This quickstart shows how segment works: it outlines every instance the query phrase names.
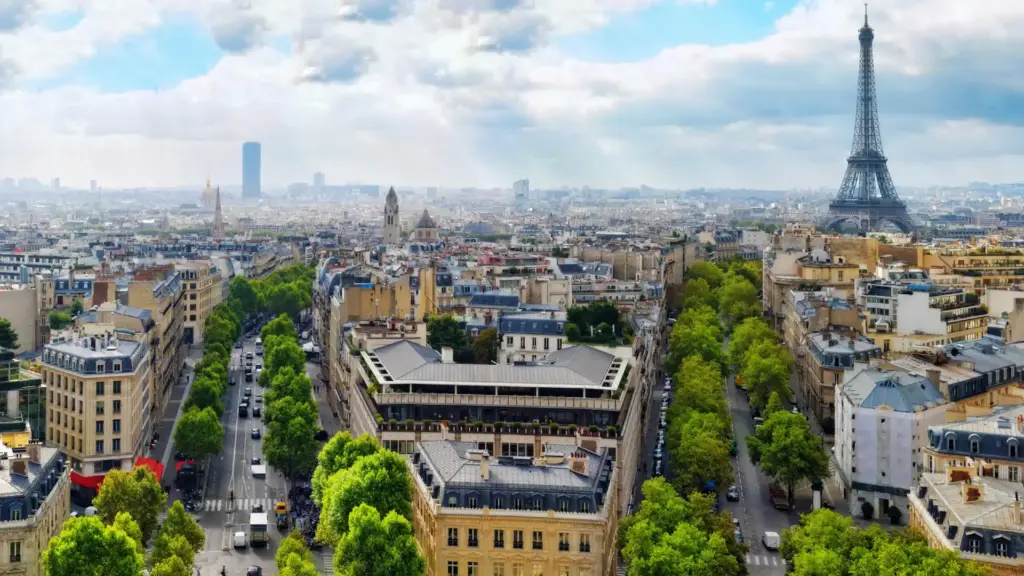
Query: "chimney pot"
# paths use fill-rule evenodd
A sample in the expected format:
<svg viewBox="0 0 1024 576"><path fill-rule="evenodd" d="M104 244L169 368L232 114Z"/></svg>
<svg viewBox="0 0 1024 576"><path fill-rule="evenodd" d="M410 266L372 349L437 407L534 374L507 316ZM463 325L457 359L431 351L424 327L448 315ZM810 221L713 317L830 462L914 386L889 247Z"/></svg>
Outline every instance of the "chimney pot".
<svg viewBox="0 0 1024 576"><path fill-rule="evenodd" d="M442 362L446 364L450 364L454 363L454 351L452 347L446 346L442 348Z"/></svg>
<svg viewBox="0 0 1024 576"><path fill-rule="evenodd" d="M489 480L489 455L484 454L480 461L480 475L482 480Z"/></svg>

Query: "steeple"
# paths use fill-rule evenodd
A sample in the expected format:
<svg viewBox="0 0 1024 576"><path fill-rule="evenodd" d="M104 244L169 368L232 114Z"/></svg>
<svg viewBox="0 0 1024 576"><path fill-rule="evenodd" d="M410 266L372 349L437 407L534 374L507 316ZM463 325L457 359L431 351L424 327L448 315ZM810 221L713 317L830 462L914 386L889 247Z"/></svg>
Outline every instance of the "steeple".
<svg viewBox="0 0 1024 576"><path fill-rule="evenodd" d="M215 190L215 208L212 229L212 235L214 240L223 240L225 234L224 229L224 224L222 216L221 202L219 186Z"/></svg>

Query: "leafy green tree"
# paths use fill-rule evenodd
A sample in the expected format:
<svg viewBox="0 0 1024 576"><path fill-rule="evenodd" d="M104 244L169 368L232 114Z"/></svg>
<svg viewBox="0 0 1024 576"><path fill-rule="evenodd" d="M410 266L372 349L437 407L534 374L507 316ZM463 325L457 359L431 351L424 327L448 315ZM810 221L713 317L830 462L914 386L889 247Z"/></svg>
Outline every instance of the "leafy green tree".
<svg viewBox="0 0 1024 576"><path fill-rule="evenodd" d="M270 335L283 336L292 341L298 341L298 334L291 317L286 314L282 314L271 320L262 328L260 333L261 339L266 340Z"/></svg>
<svg viewBox="0 0 1024 576"><path fill-rule="evenodd" d="M139 576L143 566L143 557L132 537L116 526L105 526L99 517L74 517L65 522L60 533L50 540L42 556L42 562L47 576Z"/></svg>
<svg viewBox="0 0 1024 576"><path fill-rule="evenodd" d="M137 523L131 517L127 512L119 512L114 519L113 526L121 530L131 538L137 545L137 549L141 554L144 550L144 544L142 540L142 535Z"/></svg>
<svg viewBox="0 0 1024 576"><path fill-rule="evenodd" d="M877 542L870 554L858 554L850 564L848 572L849 576L901 576L907 574L953 576L982 576L988 574L987 570L978 565L961 559L956 552L949 550L933 550L924 542L906 544L889 541ZM799 557L798 561L803 564L804 557Z"/></svg>
<svg viewBox="0 0 1024 576"><path fill-rule="evenodd" d="M190 566L186 565L182 559L176 556L171 556L154 565L149 576L192 576L193 572Z"/></svg>
<svg viewBox="0 0 1024 576"><path fill-rule="evenodd" d="M209 317L204 328L204 337L207 342L234 342L235 328L233 324L221 317L213 315Z"/></svg>
<svg viewBox="0 0 1024 576"><path fill-rule="evenodd" d="M178 557L186 566L190 566L194 563L195 557L195 552L188 540L184 535L176 535L160 533L155 540L153 548L150 554L149 563L152 566L162 563L172 557Z"/></svg>
<svg viewBox="0 0 1024 576"><path fill-rule="evenodd" d="M77 315L82 313L84 308L82 300L79 298L74 298L70 307L70 311L73 316L77 316Z"/></svg>
<svg viewBox="0 0 1024 576"><path fill-rule="evenodd" d="M756 317L750 317L743 320L734 330L730 338L728 349L728 355L730 367L733 373L739 373L746 364L746 356L751 347L763 341L778 342L779 336L763 319Z"/></svg>
<svg viewBox="0 0 1024 576"><path fill-rule="evenodd" d="M673 483L681 494L703 490L708 483L712 482L719 486L726 484L733 479L731 457L726 437L717 430L708 427L702 418L692 418L679 428L677 440L674 444L673 458L674 470Z"/></svg>
<svg viewBox="0 0 1024 576"><path fill-rule="evenodd" d="M473 341L472 347L475 363L480 364L489 364L497 360L498 338L498 330L492 327L482 330Z"/></svg>
<svg viewBox="0 0 1024 576"><path fill-rule="evenodd" d="M137 467L127 473L119 470L112 470L108 472L93 503L98 512L98 517L108 524L113 523L118 513L125 512L137 523L141 533L141 542L147 542L157 527L159 513L166 505L166 494L152 471L145 467Z"/></svg>
<svg viewBox="0 0 1024 576"><path fill-rule="evenodd" d="M761 410L765 405L773 392L777 392L781 395L788 395L790 366L792 361L788 351L780 345L773 342L762 341L750 349L745 367L742 371L743 384L750 396L750 405L755 410Z"/></svg>
<svg viewBox="0 0 1024 576"><path fill-rule="evenodd" d="M270 416L267 425L267 432L263 440L263 451L268 463L282 472L286 477L293 478L299 475L310 473L314 470L319 445L314 436L318 429L316 423L316 411L309 401L297 401L291 397L286 397L273 402L268 409Z"/></svg>
<svg viewBox="0 0 1024 576"><path fill-rule="evenodd" d="M718 365L712 362L708 362L698 355L693 355L685 359L676 374L675 379L680 388L687 393L677 395L669 410L670 415L673 411L690 409L699 412L713 413L727 422L729 418L729 408L724 394L721 374Z"/></svg>
<svg viewBox="0 0 1024 576"><path fill-rule="evenodd" d="M279 399L290 397L298 401L306 400L312 404L312 384L309 378L303 373L296 373L291 366L286 366L275 374L266 395L266 404L271 404ZM261 374L261 381L263 376L265 372Z"/></svg>
<svg viewBox="0 0 1024 576"><path fill-rule="evenodd" d="M762 310L758 295L758 289L744 277L735 275L728 275L719 294L719 310L728 328L736 327L745 318L761 315Z"/></svg>
<svg viewBox="0 0 1024 576"><path fill-rule="evenodd" d="M265 367L260 376L260 383L264 386L273 382L273 380L282 369L289 368L297 374L305 374L305 354L295 341L279 342L277 338L270 338L275 345L271 348L265 348L264 356L266 361Z"/></svg>
<svg viewBox="0 0 1024 576"><path fill-rule="evenodd" d="M582 333L578 325L574 323L567 323L565 326L565 334L568 341L572 343L580 342L582 337Z"/></svg>
<svg viewBox="0 0 1024 576"><path fill-rule="evenodd" d="M195 409L201 411L207 409L214 411L214 416L219 420L220 416L223 415L225 408L221 397L223 393L222 385L218 382L204 375L193 382L186 404L189 409Z"/></svg>
<svg viewBox="0 0 1024 576"><path fill-rule="evenodd" d="M335 569L344 576L421 576L426 568L426 564L418 549L411 524L407 518L393 511L388 512L383 519L377 509L365 503L354 508L348 516L348 527L337 546L334 559Z"/></svg>
<svg viewBox="0 0 1024 576"><path fill-rule="evenodd" d="M684 358L696 355L706 361L721 365L724 360L724 355L719 337L720 333L716 326L704 325L690 325L677 322L670 335L669 340L668 353L665 359L666 372L676 374Z"/></svg>
<svg viewBox="0 0 1024 576"><path fill-rule="evenodd" d="M679 297L679 301L684 309L703 307L717 308L718 304L717 294L710 287L707 281L703 278L695 278L687 281Z"/></svg>
<svg viewBox="0 0 1024 576"><path fill-rule="evenodd" d="M762 414L764 418L768 418L776 412L785 411L785 409L778 391L773 391L765 408Z"/></svg>
<svg viewBox="0 0 1024 576"><path fill-rule="evenodd" d="M702 279L707 283L711 290L715 290L722 286L725 280L725 273L716 264L709 262L697 262L687 270L686 275L690 280L697 279Z"/></svg>
<svg viewBox="0 0 1024 576"><path fill-rule="evenodd" d="M371 455L381 450L376 438L365 433L354 439L349 432L345 431L335 434L321 449L318 456L318 464L312 477L313 499L319 506L330 479L338 471L348 469L362 457Z"/></svg>
<svg viewBox="0 0 1024 576"><path fill-rule="evenodd" d="M275 564L279 570L283 570L290 556L297 555L301 560L308 561L312 561L312 555L306 544L301 532L297 531L292 531L289 536L283 539L275 554Z"/></svg>
<svg viewBox="0 0 1024 576"><path fill-rule="evenodd" d="M50 329L55 331L60 330L72 323L73 319L69 313L58 310L51 310L47 316L47 321Z"/></svg>
<svg viewBox="0 0 1024 576"><path fill-rule="evenodd" d="M13 328L11 323L8 319L0 318L0 347L15 351L19 345L17 332Z"/></svg>
<svg viewBox="0 0 1024 576"><path fill-rule="evenodd" d="M276 315L286 314L293 319L297 319L303 307L304 309L302 291L295 284L281 284L270 288L267 294L267 300L268 306L271 312Z"/></svg>
<svg viewBox="0 0 1024 576"><path fill-rule="evenodd" d="M224 432L220 419L214 410L208 407L201 410L195 405L186 410L176 424L174 432L174 442L177 450L186 454L193 458L201 460L207 457L221 452Z"/></svg>
<svg viewBox="0 0 1024 576"><path fill-rule="evenodd" d="M251 315L259 312L259 297L249 280L242 276L237 276L230 281L229 290L230 297L237 299L240 303L246 315Z"/></svg>
<svg viewBox="0 0 1024 576"><path fill-rule="evenodd" d="M784 410L771 414L752 436L747 436L747 443L752 461L760 465L765 474L771 477L779 484L786 486L792 500L794 487L802 480L807 480L813 483L821 481L828 477L829 458L822 444L821 439L812 432L806 418L800 414L793 414Z"/></svg>
<svg viewBox="0 0 1024 576"><path fill-rule="evenodd" d="M312 561L304 560L295 555L291 555L285 561L284 565L280 570L278 576L319 576L319 573Z"/></svg>
<svg viewBox="0 0 1024 576"><path fill-rule="evenodd" d="M629 563L629 576L703 576L711 574L725 576L735 576L740 574L740 565L736 557L729 552L725 539L718 533L708 534L687 523L679 523L671 533L660 532L644 520L631 526L628 543L623 550L623 555Z"/></svg>
<svg viewBox="0 0 1024 576"><path fill-rule="evenodd" d="M456 350L460 350L468 346L468 339L465 331L455 317L451 315L436 315L429 318L427 328L428 335L427 337L428 345L432 348L439 351L444 347L450 347Z"/></svg>
<svg viewBox="0 0 1024 576"><path fill-rule="evenodd" d="M325 543L338 541L348 530L350 512L360 504L368 504L384 514L393 511L408 519L411 515L412 479L403 457L391 451L385 450L359 459L352 467L331 476L322 499L321 519L317 531L317 539Z"/></svg>
<svg viewBox="0 0 1024 576"><path fill-rule="evenodd" d="M169 509L167 516L160 529L160 534L171 537L182 536L187 540L195 553L199 553L205 545L205 533L192 516L186 512L181 502L176 499Z"/></svg>

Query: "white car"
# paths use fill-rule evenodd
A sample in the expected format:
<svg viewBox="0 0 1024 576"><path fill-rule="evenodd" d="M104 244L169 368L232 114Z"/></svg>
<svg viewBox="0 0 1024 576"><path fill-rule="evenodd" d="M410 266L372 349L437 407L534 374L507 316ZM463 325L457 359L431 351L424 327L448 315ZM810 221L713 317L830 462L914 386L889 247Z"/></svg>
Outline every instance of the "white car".
<svg viewBox="0 0 1024 576"><path fill-rule="evenodd" d="M655 448L654 454L654 458L657 459L661 459L663 455L662 451L662 447L660 445Z"/></svg>
<svg viewBox="0 0 1024 576"><path fill-rule="evenodd" d="M243 531L238 531L233 534L233 545L235 549L242 548L246 548L247 544L246 533Z"/></svg>

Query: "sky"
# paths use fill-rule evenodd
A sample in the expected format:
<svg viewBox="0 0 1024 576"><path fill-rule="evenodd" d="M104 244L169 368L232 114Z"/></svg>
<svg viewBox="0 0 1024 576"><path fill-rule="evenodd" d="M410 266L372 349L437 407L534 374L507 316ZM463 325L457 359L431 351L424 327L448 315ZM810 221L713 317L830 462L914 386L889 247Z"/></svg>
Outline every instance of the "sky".
<svg viewBox="0 0 1024 576"><path fill-rule="evenodd" d="M0 0L0 177L61 178L64 185L85 186L93 178L106 188L177 185L211 180L229 187L241 182L241 143L262 142L264 183L271 186L310 180L321 171L329 184L507 187L524 177L535 187L600 186L708 187L798 189L839 187L852 142L862 2L845 0ZM1024 181L1024 0L877 0L870 3L881 133L897 187Z"/></svg>

